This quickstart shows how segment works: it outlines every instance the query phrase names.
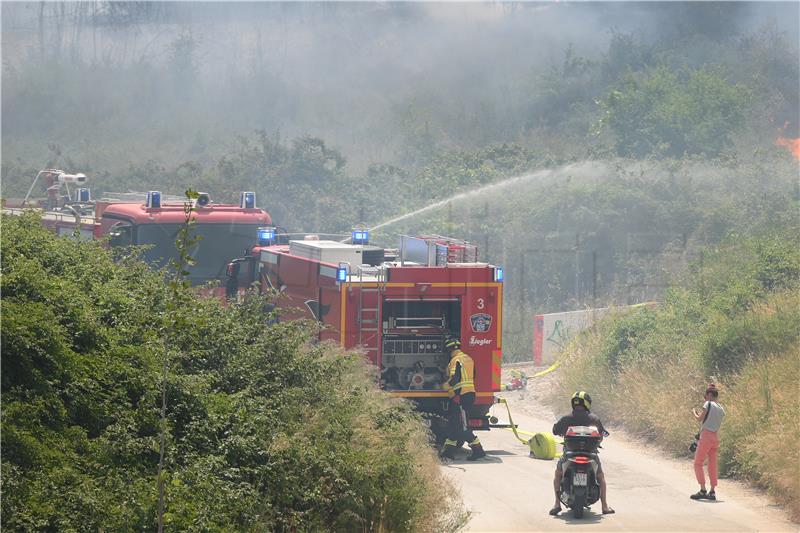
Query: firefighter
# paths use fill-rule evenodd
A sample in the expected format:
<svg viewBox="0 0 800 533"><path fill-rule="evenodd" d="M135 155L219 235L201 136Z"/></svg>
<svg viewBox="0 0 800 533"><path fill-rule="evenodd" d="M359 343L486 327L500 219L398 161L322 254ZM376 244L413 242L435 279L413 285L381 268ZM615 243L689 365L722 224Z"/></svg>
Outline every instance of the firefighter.
<svg viewBox="0 0 800 533"><path fill-rule="evenodd" d="M440 454L443 458L454 459L457 446L459 441L467 442L473 453L466 459L473 461L487 456L479 440L467 426L467 414L475 403L474 370L474 363L471 357L464 352L460 350L460 340L451 336L445 342L445 348L450 351L450 360L447 370L448 380L444 385L450 399L447 418L447 438Z"/></svg>

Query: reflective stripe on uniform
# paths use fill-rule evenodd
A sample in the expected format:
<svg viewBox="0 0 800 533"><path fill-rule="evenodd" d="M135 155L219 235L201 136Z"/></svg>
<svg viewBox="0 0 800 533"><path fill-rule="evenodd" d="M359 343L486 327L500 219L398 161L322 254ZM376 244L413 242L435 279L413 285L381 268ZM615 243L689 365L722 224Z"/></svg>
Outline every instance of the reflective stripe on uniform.
<svg viewBox="0 0 800 533"><path fill-rule="evenodd" d="M454 350L455 355L452 357L448 366L448 375L450 379L455 375L457 364L461 363L461 381L452 386L452 390L460 390L460 394L465 394L471 392L475 392L474 381L474 362L470 356L460 350Z"/></svg>

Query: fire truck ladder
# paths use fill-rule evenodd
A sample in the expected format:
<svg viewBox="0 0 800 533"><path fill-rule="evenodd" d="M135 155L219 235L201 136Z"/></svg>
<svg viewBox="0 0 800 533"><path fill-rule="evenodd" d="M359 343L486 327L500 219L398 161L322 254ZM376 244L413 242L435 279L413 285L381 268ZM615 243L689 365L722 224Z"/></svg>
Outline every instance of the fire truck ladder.
<svg viewBox="0 0 800 533"><path fill-rule="evenodd" d="M384 285L382 268L372 269L362 266L359 270L359 295L358 316L359 332L358 343L365 348L368 356L376 361L380 350L378 345L380 326L380 296ZM377 287L364 287L364 273L374 274L377 280Z"/></svg>

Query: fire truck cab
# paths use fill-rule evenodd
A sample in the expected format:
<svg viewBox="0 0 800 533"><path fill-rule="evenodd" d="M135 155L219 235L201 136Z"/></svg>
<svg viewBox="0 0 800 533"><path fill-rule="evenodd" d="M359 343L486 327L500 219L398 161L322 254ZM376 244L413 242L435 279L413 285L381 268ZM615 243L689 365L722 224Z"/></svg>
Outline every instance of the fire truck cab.
<svg viewBox="0 0 800 533"><path fill-rule="evenodd" d="M225 280L227 263L248 250L256 238L258 228L272 223L268 213L255 207L254 196L250 206L244 198L239 205L213 203L207 195L196 202L192 215L194 219L190 235L200 237L190 251L195 263L187 267L188 279L195 285ZM147 245L142 257L148 263L158 267L164 266L177 256L176 241L178 232L186 220L185 199L178 201L154 201L153 196L161 193L154 191L147 194L145 203L97 202L99 235L108 235L110 246Z"/></svg>
<svg viewBox="0 0 800 533"><path fill-rule="evenodd" d="M503 269L477 260L477 247L463 241L437 236L401 236L399 248L395 250L369 245L367 231L353 232L352 243L312 239L293 240L285 244L274 244L276 236L267 229L249 258L242 258L240 262L252 261L251 266L235 273L253 272L256 278L243 275L243 282L228 283L231 293L251 279L258 279L262 289L277 292L276 306L283 310L280 319L311 318L321 323L320 340L334 341L346 348L360 349L380 371L380 385L391 394L413 400L423 413L443 415L448 407L448 394L444 387L449 356L444 347L445 338L452 335L461 339L463 349L475 362L476 403L467 423L473 429L489 429L488 411L501 387ZM441 418L433 416L432 423L441 422Z"/></svg>

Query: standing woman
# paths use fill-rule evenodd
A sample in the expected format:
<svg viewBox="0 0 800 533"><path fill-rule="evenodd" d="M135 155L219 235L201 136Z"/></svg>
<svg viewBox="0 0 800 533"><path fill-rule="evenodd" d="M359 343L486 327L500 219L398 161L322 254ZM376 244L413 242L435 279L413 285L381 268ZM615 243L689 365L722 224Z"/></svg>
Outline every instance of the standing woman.
<svg viewBox="0 0 800 533"><path fill-rule="evenodd" d="M695 453L694 466L697 481L700 485L700 491L690 496L694 500L706 499L711 500L716 500L715 489L717 485L718 477L717 461L719 445L719 439L718 434L725 412L722 406L717 403L719 393L715 384L711 383L707 388L705 394L705 401L702 411L697 411L694 407L692 411L697 421L702 421L699 442ZM703 464L708 458L708 473L710 481L710 491L706 492Z"/></svg>

